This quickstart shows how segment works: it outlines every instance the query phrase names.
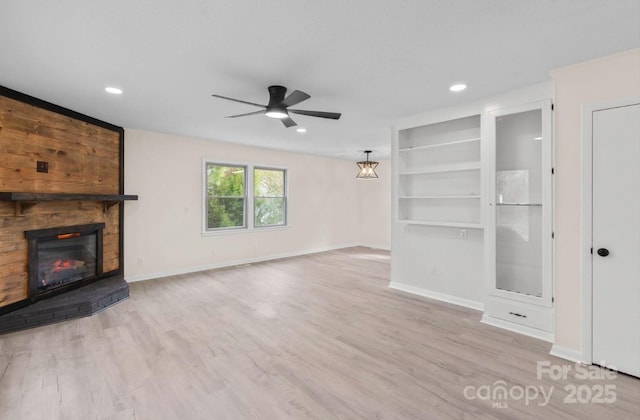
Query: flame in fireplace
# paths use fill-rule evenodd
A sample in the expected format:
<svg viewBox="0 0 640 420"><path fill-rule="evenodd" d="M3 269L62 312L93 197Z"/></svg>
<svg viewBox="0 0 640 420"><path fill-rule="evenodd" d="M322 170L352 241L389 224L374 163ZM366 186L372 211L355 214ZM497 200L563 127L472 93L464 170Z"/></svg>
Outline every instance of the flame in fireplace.
<svg viewBox="0 0 640 420"><path fill-rule="evenodd" d="M58 259L52 264L51 264L46 272L41 273L40 283L44 286L46 286L50 284L53 275L69 270L81 269L86 265L85 261L78 260L74 259Z"/></svg>
<svg viewBox="0 0 640 420"><path fill-rule="evenodd" d="M60 272L65 270L76 269L83 267L86 263L83 261L71 259L65 259L63 260L58 260L54 262L51 272L54 273Z"/></svg>

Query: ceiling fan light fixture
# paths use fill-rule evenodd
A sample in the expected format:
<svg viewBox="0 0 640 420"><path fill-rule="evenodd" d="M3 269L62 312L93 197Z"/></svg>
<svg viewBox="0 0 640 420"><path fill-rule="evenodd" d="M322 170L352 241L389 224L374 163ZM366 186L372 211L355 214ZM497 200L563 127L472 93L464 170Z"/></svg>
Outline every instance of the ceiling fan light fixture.
<svg viewBox="0 0 640 420"><path fill-rule="evenodd" d="M271 118L283 119L288 117L289 115L285 108L273 107L275 108L271 108L267 109L264 115Z"/></svg>
<svg viewBox="0 0 640 420"><path fill-rule="evenodd" d="M379 178L375 170L379 163L374 161L369 161L369 155L372 151L368 150L363 152L366 154L366 161L361 161L356 163L359 169L359 171L356 178L363 179L374 179Z"/></svg>

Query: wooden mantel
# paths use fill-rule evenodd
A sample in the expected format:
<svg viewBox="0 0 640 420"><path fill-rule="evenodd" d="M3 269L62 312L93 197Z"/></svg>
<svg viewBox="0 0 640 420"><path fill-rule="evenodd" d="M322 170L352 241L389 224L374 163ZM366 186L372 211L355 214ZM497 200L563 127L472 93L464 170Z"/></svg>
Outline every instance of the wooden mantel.
<svg viewBox="0 0 640 420"><path fill-rule="evenodd" d="M40 193L18 192L0 192L0 201L11 202L15 202L16 205L15 216L24 216L23 211L39 202L50 201L102 201L104 204L104 210L105 212L112 206L121 202L129 200L138 200L138 195L110 194L84 194L62 193Z"/></svg>

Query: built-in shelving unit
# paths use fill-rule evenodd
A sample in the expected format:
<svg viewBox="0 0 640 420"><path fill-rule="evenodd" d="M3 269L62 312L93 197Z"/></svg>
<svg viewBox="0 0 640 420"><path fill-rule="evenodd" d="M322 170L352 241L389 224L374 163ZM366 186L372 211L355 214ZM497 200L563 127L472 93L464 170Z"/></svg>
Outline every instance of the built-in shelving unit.
<svg viewBox="0 0 640 420"><path fill-rule="evenodd" d="M552 236L551 183L551 104L549 100L539 101L552 93L551 85L546 83L510 92L476 102L405 117L394 122L392 129L392 179L391 280L390 287L484 311L482 322L546 340L553 340L553 302L551 278ZM485 281L480 281L480 272L485 274Z"/></svg>
<svg viewBox="0 0 640 420"><path fill-rule="evenodd" d="M397 217L399 222L412 224L468 228L482 228L481 205L481 154L480 115L472 115L467 117L401 129L397 132L396 156L397 168Z"/></svg>

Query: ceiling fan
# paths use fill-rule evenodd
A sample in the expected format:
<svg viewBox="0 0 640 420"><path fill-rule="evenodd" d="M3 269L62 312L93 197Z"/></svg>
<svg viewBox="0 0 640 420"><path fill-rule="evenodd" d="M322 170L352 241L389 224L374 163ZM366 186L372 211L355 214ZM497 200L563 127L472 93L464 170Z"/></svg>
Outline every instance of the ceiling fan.
<svg viewBox="0 0 640 420"><path fill-rule="evenodd" d="M234 118L260 114L263 114L268 117L280 119L287 128L298 125L290 118L289 113L338 120L342 113L303 110L299 109L288 109L293 106L310 98L310 95L301 91L295 90L284 98L287 91L286 87L274 85L268 87L270 97L268 105L264 105L214 94L211 96L237 102L265 108L254 112L228 116L226 118Z"/></svg>

